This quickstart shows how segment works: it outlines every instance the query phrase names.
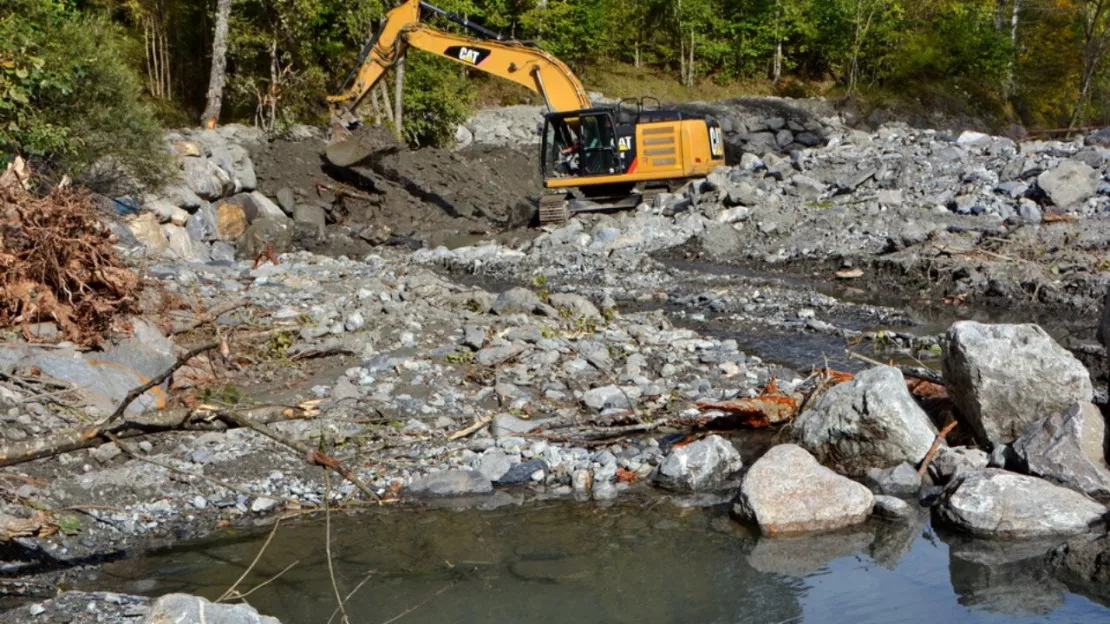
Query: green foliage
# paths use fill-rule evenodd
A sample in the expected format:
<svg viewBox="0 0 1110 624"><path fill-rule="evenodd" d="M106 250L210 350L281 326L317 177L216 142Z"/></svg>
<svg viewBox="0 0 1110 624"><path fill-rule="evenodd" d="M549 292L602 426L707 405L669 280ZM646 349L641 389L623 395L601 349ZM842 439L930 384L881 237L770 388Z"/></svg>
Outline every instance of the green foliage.
<svg viewBox="0 0 1110 624"><path fill-rule="evenodd" d="M61 515L57 520L58 527L61 533L67 536L71 536L80 532L82 526L79 518L73 515Z"/></svg>
<svg viewBox="0 0 1110 624"><path fill-rule="evenodd" d="M48 168L61 168L79 178L88 174L95 163L111 160L142 182L156 182L168 161L161 144L160 130L152 112L142 101L140 84L133 69L124 62L126 41L119 29L103 17L86 15L68 8L65 4L47 0L8 0L8 9L0 19L0 153L23 153Z"/></svg>
<svg viewBox="0 0 1110 624"><path fill-rule="evenodd" d="M406 60L405 83L403 94L404 115L403 132L406 142L411 146L448 146L454 139L456 127L467 119L475 97L476 88L462 73L458 64L443 58L418 53L409 55Z"/></svg>

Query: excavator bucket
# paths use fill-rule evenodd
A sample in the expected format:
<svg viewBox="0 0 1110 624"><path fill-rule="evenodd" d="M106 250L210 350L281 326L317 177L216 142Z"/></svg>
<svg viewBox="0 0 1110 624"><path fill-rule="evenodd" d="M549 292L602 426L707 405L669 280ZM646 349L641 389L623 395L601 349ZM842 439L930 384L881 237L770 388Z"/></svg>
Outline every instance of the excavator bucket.
<svg viewBox="0 0 1110 624"><path fill-rule="evenodd" d="M383 126L360 126L353 129L348 129L338 124L334 124L332 128L331 139L325 150L325 156L330 164L340 167L351 167L370 158L376 154L387 151L394 151L401 148L391 131Z"/></svg>

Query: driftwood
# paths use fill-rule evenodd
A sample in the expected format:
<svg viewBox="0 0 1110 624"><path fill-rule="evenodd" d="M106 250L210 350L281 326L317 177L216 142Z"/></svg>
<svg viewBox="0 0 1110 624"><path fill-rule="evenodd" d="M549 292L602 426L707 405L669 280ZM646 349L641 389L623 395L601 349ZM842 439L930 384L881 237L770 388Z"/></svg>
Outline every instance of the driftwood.
<svg viewBox="0 0 1110 624"><path fill-rule="evenodd" d="M910 377L920 379L941 385L946 385L941 372L921 367L917 367L907 366L889 363L884 363L864 355L850 351L846 351L847 356L875 366L891 366L900 370L905 377Z"/></svg>
<svg viewBox="0 0 1110 624"><path fill-rule="evenodd" d="M212 431L225 430L229 427L223 422L197 418L193 411L182 409L173 409L117 422L113 424L95 425L79 429L67 429L28 441L15 443L0 448L0 468L55 456L82 449L95 447L115 439L128 439L167 431ZM244 410L244 417L261 424L274 422L288 418L282 413L288 408L283 406L263 406Z"/></svg>
<svg viewBox="0 0 1110 624"><path fill-rule="evenodd" d="M248 305L248 301L238 301L212 309L207 313L181 326L175 328L171 331L171 335L179 335L193 330L206 324L214 322L221 316L227 313Z"/></svg>
<svg viewBox="0 0 1110 624"><path fill-rule="evenodd" d="M928 467L938 451L942 442L946 439L947 435L957 426L957 422L954 418L943 428L939 431L933 443L924 458L918 470L918 474L923 477L926 474Z"/></svg>

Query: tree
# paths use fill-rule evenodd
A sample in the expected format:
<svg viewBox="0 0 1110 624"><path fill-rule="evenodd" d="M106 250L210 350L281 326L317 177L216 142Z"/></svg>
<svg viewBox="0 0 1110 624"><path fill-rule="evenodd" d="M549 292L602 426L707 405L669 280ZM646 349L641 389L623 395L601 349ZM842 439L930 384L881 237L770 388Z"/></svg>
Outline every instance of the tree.
<svg viewBox="0 0 1110 624"><path fill-rule="evenodd" d="M152 185L159 182L168 161L162 146L161 131L150 108L143 103L141 85L137 72L125 62L127 41L120 29L101 16L86 16L59 3L36 0L8 0L11 11L0 17L0 154L20 153L35 160L39 173L64 172L104 190L127 176Z"/></svg>
<svg viewBox="0 0 1110 624"><path fill-rule="evenodd" d="M226 76L226 62L228 42L228 31L231 8L231 0L218 0L217 5L215 30L213 39L211 69L207 94L207 102L205 110L202 116L202 126L213 128L218 122L222 106L223 92Z"/></svg>

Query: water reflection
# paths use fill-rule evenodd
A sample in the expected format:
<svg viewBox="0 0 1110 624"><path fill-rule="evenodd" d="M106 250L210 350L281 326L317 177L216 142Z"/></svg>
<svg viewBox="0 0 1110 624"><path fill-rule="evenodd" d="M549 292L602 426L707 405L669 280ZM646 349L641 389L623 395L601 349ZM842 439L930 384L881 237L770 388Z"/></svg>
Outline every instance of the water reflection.
<svg viewBox="0 0 1110 624"><path fill-rule="evenodd" d="M924 516L907 524L875 522L847 531L811 537L762 539L727 517L724 509L689 509L666 504L621 504L603 510L587 504L547 503L483 511L394 511L333 518L332 547L340 592L347 593L368 578L348 607L352 622L382 623L411 609L405 622L594 622L617 623L920 622L1080 621L1108 615L1110 610L1073 595L1030 563L1036 553L933 536ZM253 588L297 560L297 566L248 597L252 604L289 624L326 622L336 604L323 545L324 523L313 521L283 526L242 588ZM230 586L254 557L266 534L230 536L107 567L98 587L151 595L182 590L215 598Z"/></svg>

